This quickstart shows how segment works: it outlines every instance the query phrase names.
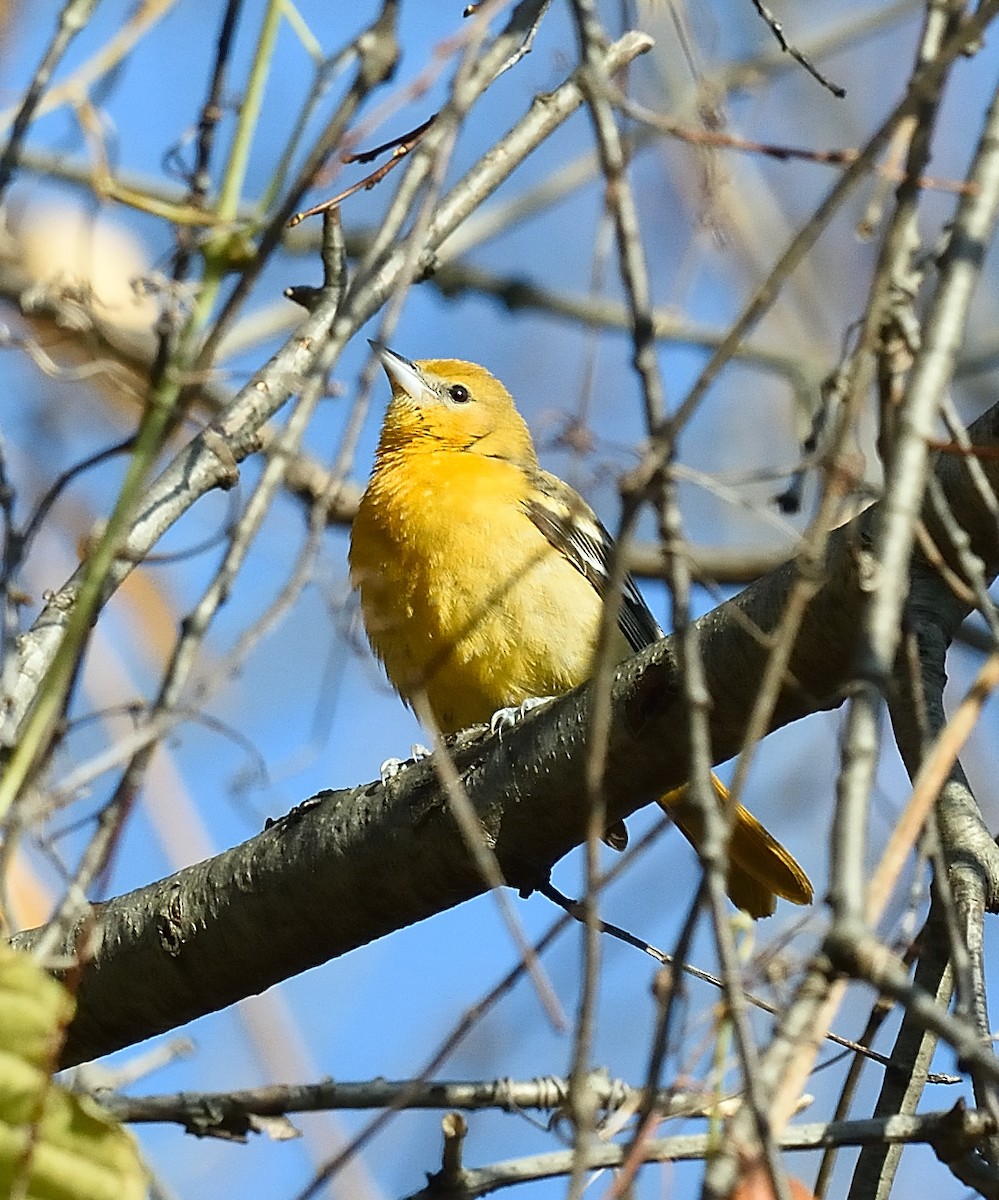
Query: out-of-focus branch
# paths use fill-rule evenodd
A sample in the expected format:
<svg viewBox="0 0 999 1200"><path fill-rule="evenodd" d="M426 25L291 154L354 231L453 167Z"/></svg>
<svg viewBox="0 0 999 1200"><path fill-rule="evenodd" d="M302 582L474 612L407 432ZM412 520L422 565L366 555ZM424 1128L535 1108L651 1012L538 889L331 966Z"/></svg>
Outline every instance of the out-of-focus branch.
<svg viewBox="0 0 999 1200"><path fill-rule="evenodd" d="M81 932L94 919L99 937L94 958L79 970L78 1015L68 1034L65 1062L82 1061L178 1025L481 892L485 887L448 812L446 795L432 763L420 763L389 782L321 796L315 806L276 825L250 841L172 877L97 907L66 934L56 952L72 962ZM545 876L548 866L585 838L589 811L585 787L589 689L584 687L545 707L502 736L481 742L473 731L459 737L451 756L508 882L528 888ZM667 638L618 669L614 686L612 730L604 786L609 820L619 819L686 778L690 761L674 638ZM821 584L806 612L772 721L773 729L840 702L850 681L866 580L853 548L868 538L876 508L833 535ZM710 728L713 753L719 761L738 751L774 629L794 578L793 563L772 572L697 622L711 700ZM942 485L955 512L962 514L995 575L999 554L995 528L976 527L977 496L963 472L950 472L938 461ZM971 441L979 446L999 445L999 404L970 428ZM999 459L987 464L991 482L999 481ZM43 934L37 931L18 938L29 947ZM261 942L261 927L274 934Z"/></svg>
<svg viewBox="0 0 999 1200"><path fill-rule="evenodd" d="M947 1112L866 1120L794 1125L774 1140L781 1150L818 1149L834 1145L855 1146L880 1141L891 1144L929 1143L945 1162L949 1154L956 1160L975 1142L995 1130L995 1123L990 1114L956 1108ZM568 1175L571 1167L571 1151L559 1151L502 1162L477 1169L464 1169L461 1179L462 1195L470 1200L503 1188L521 1185L531 1181ZM643 1146L643 1160L649 1162L674 1162L706 1159L717 1147L717 1134L708 1133L648 1140ZM627 1147L613 1144L593 1147L586 1156L587 1171L622 1166ZM409 1196L405 1200L441 1200L436 1176L431 1176L427 1187ZM984 1194L994 1196L999 1177L987 1171L975 1176L976 1184L992 1188Z"/></svg>
<svg viewBox="0 0 999 1200"><path fill-rule="evenodd" d="M933 953L916 974L921 986L938 995L952 980L957 982L960 1009L972 1016L985 1040L991 1028L985 998L984 913L995 907L999 882L999 851L982 819L959 761L955 762L940 793L932 823L939 837L944 875L939 877L930 916L929 941L936 942L944 929L951 934L951 954ZM909 442L909 462L899 467L921 495L922 487L912 455L913 422L925 437L945 394L963 335L971 290L978 278L983 248L990 242L999 200L999 161L994 150L999 121L999 92L993 98L968 182L985 191L960 202L950 241L941 263L941 276L926 325L924 340L900 415L906 426L887 431ZM915 777L931 738L938 736L947 722L943 704L946 654L953 636L955 615L968 612L967 599L958 596L921 553L907 576L906 623L917 651L918 678L912 679L902 660L896 664L890 706L895 737L910 775ZM994 482L975 480L978 491L974 523L964 528L946 512L946 503L939 500L925 508L929 535L938 552L987 607L980 564L970 546L981 545L975 532L996 510ZM926 1030L921 1039L908 1012L898 1038L907 1053L918 1044L906 1077L889 1073L883 1083L877 1111L914 1111L920 1095L921 1074L932 1049L932 1033ZM861 1155L851 1197L866 1197L879 1158L882 1174L875 1186L877 1196L887 1195L898 1160L898 1151L885 1147ZM980 1072L973 1072L976 1095L985 1104L988 1090ZM920 420L910 409L914 394L923 396L926 412ZM913 224L917 198L909 188L907 197ZM982 1151L994 1163L998 1151L994 1143ZM959 461L943 470L962 470ZM929 147L920 142L924 162ZM961 10L952 9L955 23Z"/></svg>
<svg viewBox="0 0 999 1200"><path fill-rule="evenodd" d="M566 1106L569 1081L549 1076L526 1080L500 1079L492 1081L411 1080L393 1081L381 1079L355 1083L328 1080L316 1084L280 1085L217 1093L135 1096L97 1092L94 1097L118 1119L132 1123L174 1122L201 1136L243 1139L254 1128L253 1117L324 1110L437 1109L459 1108L468 1111L495 1109L514 1113L525 1110L558 1111ZM588 1082L600 1111L607 1113L638 1105L642 1091L597 1070ZM712 1102L705 1094L678 1092L672 1088L662 1090L653 1100L659 1116L697 1116Z"/></svg>
<svg viewBox="0 0 999 1200"><path fill-rule="evenodd" d="M843 985L830 968L847 967L860 960L848 953L882 909L868 899L863 868L867 802L878 740L879 707L892 672L911 573L911 551L919 518L931 519L933 509L922 504L929 459L928 446L953 369L973 289L993 230L999 201L999 144L996 137L999 93L990 107L968 178L976 190L961 196L950 243L926 317L924 334L889 445L884 500L873 509L867 537L856 545L875 581L863 606L854 695L851 699L833 838L833 921L823 953L808 972L766 1056L764 1068L773 1090L780 1089L773 1108L779 1123L813 1059L804 1041L815 1022L826 1024L840 1001ZM964 502L957 519L984 564L984 577L994 579L997 559L990 505L982 502L981 481L963 479ZM724 1195L735 1176L734 1146L749 1144L753 1130L743 1115L733 1121L732 1152L713 1161L709 1174L710 1195ZM944 635L948 642L968 609L968 604L952 606L951 626ZM959 36L948 28L938 45L952 47ZM939 58L921 62L916 74L928 72ZM996 1077L979 1058L978 1064L992 1082ZM995 896L988 896L981 908L995 904ZM988 485L995 490L995 471L991 471ZM923 1022L931 1009L920 1008ZM940 475L952 473L945 463Z"/></svg>
<svg viewBox="0 0 999 1200"><path fill-rule="evenodd" d="M999 8L995 0L985 0L950 39L937 56L913 73L903 97L870 138L858 157L824 199L808 222L801 228L732 326L726 338L711 357L682 401L674 420L679 427L689 419L735 350L768 310L783 283L801 262L857 183L866 173L893 136L901 122L918 110L927 95L935 92L946 72L961 55L978 42Z"/></svg>
<svg viewBox="0 0 999 1200"><path fill-rule="evenodd" d="M32 120L38 111L45 91L56 68L75 36L85 28L98 0L73 0L63 6L52 38L25 92L22 100L10 123L11 132L0 158L0 196L1 198L16 169L22 144ZM5 114L0 114L1 124Z"/></svg>
<svg viewBox="0 0 999 1200"><path fill-rule="evenodd" d="M230 401L207 429L197 435L147 489L128 537L107 578L104 603L168 528L208 491L235 483L237 465L259 448L259 431L322 361L328 367L347 340L372 315L399 284L406 261L405 252L397 251L384 260L367 280L352 293L345 312L339 314L331 302L321 302L281 350ZM577 83L569 81L545 97L442 200L426 234L429 253L514 170L517 165L579 107L583 100ZM51 596L29 633L22 640L20 678L5 708L4 741L15 741L17 729L61 643L82 578L79 571ZM629 34L607 50L608 69L615 70L650 47L650 40L641 34Z"/></svg>

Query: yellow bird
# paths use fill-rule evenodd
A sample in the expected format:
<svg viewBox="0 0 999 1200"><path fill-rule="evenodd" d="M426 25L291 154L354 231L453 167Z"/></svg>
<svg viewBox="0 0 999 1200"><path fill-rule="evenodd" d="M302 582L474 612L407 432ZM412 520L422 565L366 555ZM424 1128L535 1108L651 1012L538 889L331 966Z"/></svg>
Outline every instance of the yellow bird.
<svg viewBox="0 0 999 1200"><path fill-rule="evenodd" d="M358 590L367 637L404 702L422 692L442 733L489 721L496 711L570 690L590 677L613 541L587 504L567 484L540 468L529 430L505 387L483 367L459 360L410 361L372 342L393 388L370 479L353 523L350 552L351 581ZM812 902L812 884L790 853L742 806L735 806L727 890L734 903L756 917L773 913L778 895L800 905ZM617 658L625 658L664 636L632 580L627 578L620 607ZM681 787L659 800L695 847L698 831ZM627 835L621 822L606 834L611 845L621 846ZM711 776L720 799L728 797L723 783Z"/></svg>

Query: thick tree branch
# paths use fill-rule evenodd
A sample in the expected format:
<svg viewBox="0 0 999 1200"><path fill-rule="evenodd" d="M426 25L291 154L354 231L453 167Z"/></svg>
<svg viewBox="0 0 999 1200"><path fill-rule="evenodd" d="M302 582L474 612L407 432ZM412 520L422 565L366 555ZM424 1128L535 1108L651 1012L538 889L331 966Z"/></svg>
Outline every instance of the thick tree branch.
<svg viewBox="0 0 999 1200"><path fill-rule="evenodd" d="M184 1023L484 891L430 761L411 767L389 783L320 794L315 803L228 852L95 908L68 932L57 951L65 963L94 935L93 957L79 970L79 1012L68 1033L64 1065L101 1055ZM453 751L455 765L509 883L529 887L544 877L550 865L585 838L588 811L585 778L589 691L584 687L549 705L500 737L460 734ZM620 668L613 691L614 720L605 783L608 818L624 817L685 778L689 763L682 695L673 639L667 638ZM771 727L777 728L819 709L837 706L850 684L862 593L862 551L878 506L833 535L822 584L806 613ZM699 621L707 682L713 699L710 735L719 761L737 752L768 650L766 635L775 628L796 568L789 562ZM935 467L950 505L971 533L991 579L999 566L999 543L980 518L981 499L966 475L942 460ZM968 432L976 447L999 445L999 404L977 421ZM28 949L40 939L38 930L18 936L17 943ZM982 463L995 486L999 458Z"/></svg>

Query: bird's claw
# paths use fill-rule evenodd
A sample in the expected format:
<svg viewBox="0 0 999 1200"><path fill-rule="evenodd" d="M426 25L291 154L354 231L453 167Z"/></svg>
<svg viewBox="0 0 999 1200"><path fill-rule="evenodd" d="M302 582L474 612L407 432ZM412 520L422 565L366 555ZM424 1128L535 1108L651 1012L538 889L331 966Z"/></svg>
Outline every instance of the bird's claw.
<svg viewBox="0 0 999 1200"><path fill-rule="evenodd" d="M490 719L489 726L491 733L500 733L513 727L526 715L533 710L551 701L555 697L549 696L541 697L528 697L517 706L504 707L496 711Z"/></svg>
<svg viewBox="0 0 999 1200"><path fill-rule="evenodd" d="M407 761L397 757L392 757L387 759L380 765L379 772L379 777L382 784L387 784L399 774L404 768Z"/></svg>
<svg viewBox="0 0 999 1200"><path fill-rule="evenodd" d="M409 765L431 756L432 751L421 744L414 744L411 748L411 757L406 760L394 757L384 760L379 769L379 778L383 785L388 783L397 776Z"/></svg>

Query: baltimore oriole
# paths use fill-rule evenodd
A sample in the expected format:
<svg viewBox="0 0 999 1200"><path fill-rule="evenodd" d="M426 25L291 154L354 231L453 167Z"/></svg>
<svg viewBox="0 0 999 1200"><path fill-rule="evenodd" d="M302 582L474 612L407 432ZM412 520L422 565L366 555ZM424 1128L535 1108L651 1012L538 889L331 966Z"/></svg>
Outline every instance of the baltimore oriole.
<svg viewBox="0 0 999 1200"><path fill-rule="evenodd" d="M489 721L498 710L567 691L590 677L613 542L591 509L569 485L540 468L529 430L505 387L480 365L450 359L413 362L376 343L372 343L390 380L393 393L383 423L372 474L353 523L350 552L351 580L359 592L366 633L390 680L405 702L422 692L442 733ZM729 855L728 892L735 904L757 917L773 913L777 894L801 905L812 901L812 884L792 856L741 804L735 808ZM626 657L664 636L630 576L620 603L618 659ZM659 800L694 846L697 842L697 821L679 788ZM618 846L626 836L621 824L608 832L607 841ZM723 783L711 776L720 799L728 798Z"/></svg>

